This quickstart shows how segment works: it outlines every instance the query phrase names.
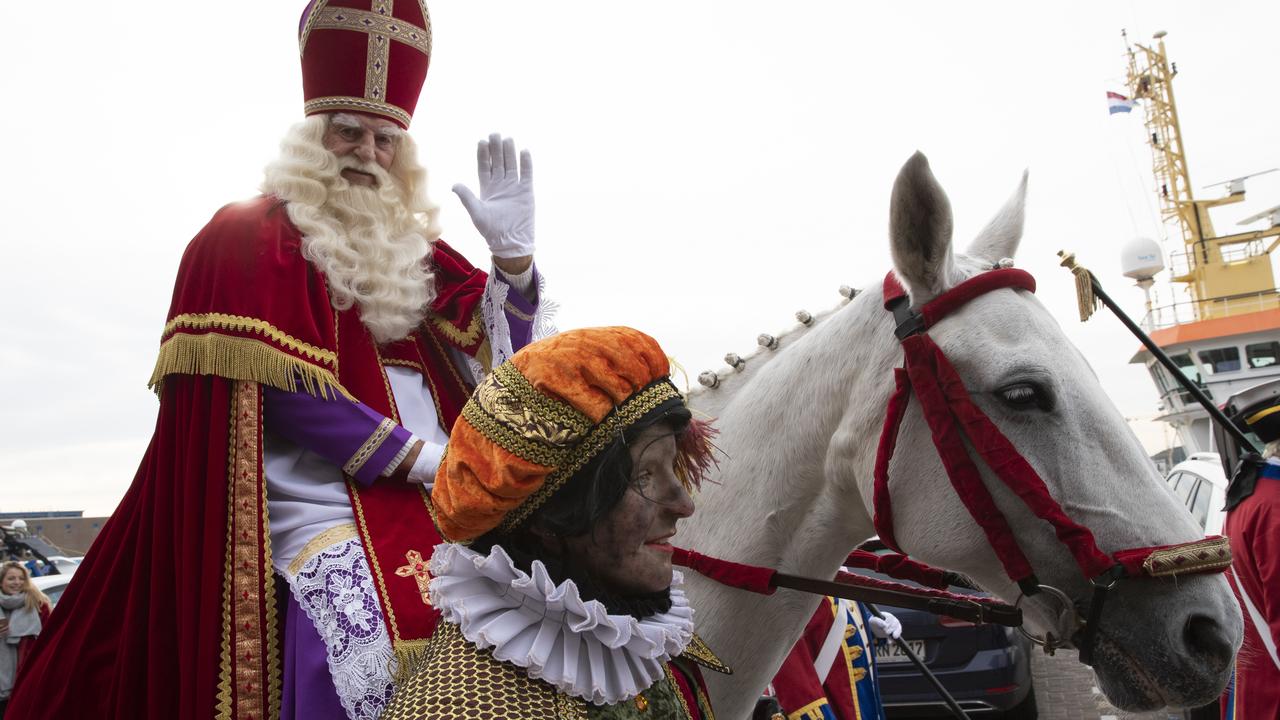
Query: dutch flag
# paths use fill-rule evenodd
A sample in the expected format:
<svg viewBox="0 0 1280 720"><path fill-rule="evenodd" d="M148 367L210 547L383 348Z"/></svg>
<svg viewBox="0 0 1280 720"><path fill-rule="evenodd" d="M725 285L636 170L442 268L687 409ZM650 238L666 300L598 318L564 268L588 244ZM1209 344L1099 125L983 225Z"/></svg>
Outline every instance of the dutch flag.
<svg viewBox="0 0 1280 720"><path fill-rule="evenodd" d="M1108 91L1106 94L1110 114L1123 113L1130 113L1136 104L1135 101L1117 93Z"/></svg>

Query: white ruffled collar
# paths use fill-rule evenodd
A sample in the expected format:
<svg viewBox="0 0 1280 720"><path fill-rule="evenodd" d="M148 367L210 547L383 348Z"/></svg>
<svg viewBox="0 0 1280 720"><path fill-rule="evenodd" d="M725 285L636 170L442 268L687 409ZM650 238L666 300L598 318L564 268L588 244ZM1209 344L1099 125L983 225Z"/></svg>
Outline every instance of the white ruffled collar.
<svg viewBox="0 0 1280 720"><path fill-rule="evenodd" d="M684 592L681 572L673 572L670 610L641 620L628 615L611 615L598 600L582 600L572 579L555 585L541 561L532 562L532 575L518 569L501 546L494 546L487 557L458 544L437 544L429 564L431 576L429 595L432 605L442 613L443 620L458 625L465 639L483 649L492 648L495 659L522 667L529 676L549 683L563 692L603 706L632 698L664 677L664 663L683 652L693 637L693 611Z"/></svg>

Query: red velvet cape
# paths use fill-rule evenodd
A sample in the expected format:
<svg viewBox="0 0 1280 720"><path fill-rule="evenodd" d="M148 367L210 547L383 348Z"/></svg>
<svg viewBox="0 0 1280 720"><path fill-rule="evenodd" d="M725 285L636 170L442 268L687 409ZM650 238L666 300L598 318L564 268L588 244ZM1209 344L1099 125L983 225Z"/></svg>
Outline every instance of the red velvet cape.
<svg viewBox="0 0 1280 720"><path fill-rule="evenodd" d="M231 718L257 720L278 716L280 697L278 590L272 574L262 458L261 385L354 397L392 418L397 416L383 364L417 366L430 384L445 430L451 426L471 390L448 357L446 347L477 356L488 355L477 312L487 276L440 241L432 254L438 297L426 322L409 340L378 348L354 310L333 311L322 274L300 256L301 239L279 200L265 197L224 207L189 245L182 261L153 379L161 402L154 435L131 486L68 587L24 666L8 713L20 718ZM379 481L366 490L348 481L359 530L374 573L396 653L404 660L421 651L438 615L425 601L416 553L426 558L438 540L421 487Z"/></svg>

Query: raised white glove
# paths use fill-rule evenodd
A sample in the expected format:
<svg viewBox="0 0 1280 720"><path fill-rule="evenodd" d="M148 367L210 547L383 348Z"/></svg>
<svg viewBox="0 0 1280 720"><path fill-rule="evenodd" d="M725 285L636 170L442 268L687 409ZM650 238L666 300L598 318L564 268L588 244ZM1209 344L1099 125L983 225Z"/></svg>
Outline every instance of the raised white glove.
<svg viewBox="0 0 1280 720"><path fill-rule="evenodd" d="M886 612L882 612L883 617L872 616L867 620L875 636L882 639L898 639L901 635L902 627L900 622L893 614Z"/></svg>
<svg viewBox="0 0 1280 720"><path fill-rule="evenodd" d="M476 228L485 239L493 256L500 258L514 258L532 255L534 251L534 204L531 155L527 149L520 152L518 169L514 140L495 133L478 143L477 156L480 196L476 197L466 185L458 184L452 188L468 212Z"/></svg>

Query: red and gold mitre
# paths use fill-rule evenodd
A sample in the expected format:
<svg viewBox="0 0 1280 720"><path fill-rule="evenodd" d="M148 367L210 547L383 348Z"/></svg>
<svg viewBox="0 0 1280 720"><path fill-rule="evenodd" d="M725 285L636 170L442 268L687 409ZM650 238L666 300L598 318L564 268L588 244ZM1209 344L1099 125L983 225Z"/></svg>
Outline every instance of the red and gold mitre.
<svg viewBox="0 0 1280 720"><path fill-rule="evenodd" d="M304 11L299 27L299 39L306 115L339 111L361 112L388 118L407 130L428 70L431 48L431 24L424 0L313 0Z"/></svg>

